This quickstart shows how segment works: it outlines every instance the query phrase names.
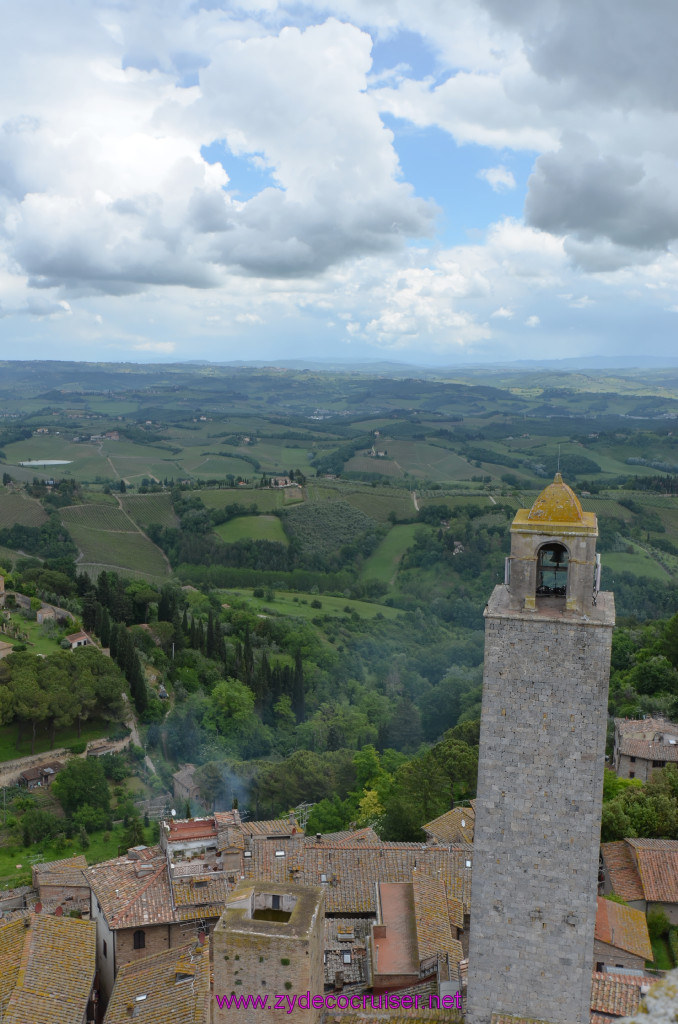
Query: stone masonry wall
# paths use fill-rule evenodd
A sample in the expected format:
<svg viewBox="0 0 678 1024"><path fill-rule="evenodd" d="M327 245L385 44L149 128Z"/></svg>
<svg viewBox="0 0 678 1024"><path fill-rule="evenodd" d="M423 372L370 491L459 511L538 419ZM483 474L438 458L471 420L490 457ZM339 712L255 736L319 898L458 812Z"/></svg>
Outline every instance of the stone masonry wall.
<svg viewBox="0 0 678 1024"><path fill-rule="evenodd" d="M311 1024L320 1018L321 1009L299 1009L295 1006L292 1016L286 1000L282 1009L275 1010L276 996L294 997L324 995L323 960L324 933L322 913L306 936L286 935L282 927L278 936L270 925L259 934L216 927L213 936L214 976L214 995L269 996L269 1007L265 1012L255 1007L240 1008L236 1011L239 1024L261 1024L264 1017L267 1024L293 1020L299 1024ZM212 1006L213 1022L221 1024L234 1019L234 1010L219 1009L215 999Z"/></svg>
<svg viewBox="0 0 678 1024"><path fill-rule="evenodd" d="M612 595L602 594L590 618L507 612L503 587L497 587L486 612L485 662L474 847L467 1024L489 1024L493 1011L563 1024L589 1024L598 862L611 637L614 614Z"/></svg>

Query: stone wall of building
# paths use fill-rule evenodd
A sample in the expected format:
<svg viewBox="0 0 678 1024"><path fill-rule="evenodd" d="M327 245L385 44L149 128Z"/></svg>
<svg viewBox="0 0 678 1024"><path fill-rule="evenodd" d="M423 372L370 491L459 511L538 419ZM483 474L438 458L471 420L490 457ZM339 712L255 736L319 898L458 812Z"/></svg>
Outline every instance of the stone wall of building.
<svg viewBox="0 0 678 1024"><path fill-rule="evenodd" d="M588 1024L596 905L599 842L610 656L614 608L612 594L599 594L597 604L588 615L512 611L505 587L496 587L486 611L485 661L475 830L467 1017L468 1024L489 1024L493 1011L568 1024Z"/></svg>
<svg viewBox="0 0 678 1024"><path fill-rule="evenodd" d="M643 958L626 951L602 942L596 939L594 942L594 959L593 970L602 970L601 964L605 967L610 968L621 967L644 971L645 967L645 962Z"/></svg>
<svg viewBox="0 0 678 1024"><path fill-rule="evenodd" d="M295 894L313 893L308 902L309 911L300 926L269 921L245 921L245 911L226 911L215 929L212 938L215 995L268 996L269 1006L265 1012L255 1006L236 1010L238 1021L244 1024L260 1024L264 1015L268 1024L293 1020L303 1024L316 1024L323 1009L312 1007L312 996L323 996L324 988L323 960L324 942L324 916L321 908L322 896L307 887L289 890ZM212 1008L214 1024L224 1024L233 1019L233 1011L225 1008L220 1010L216 998ZM306 997L308 992L311 997L310 1006L299 1008L296 1002L291 1016L287 997ZM275 1003L278 996L285 996L284 1007L275 1010ZM283 892L278 886L270 886L274 892Z"/></svg>
<svg viewBox="0 0 678 1024"><path fill-rule="evenodd" d="M617 775L621 778L635 778L645 782L647 781L652 772L652 763L644 758L636 757L632 758L628 755L620 754L618 760Z"/></svg>

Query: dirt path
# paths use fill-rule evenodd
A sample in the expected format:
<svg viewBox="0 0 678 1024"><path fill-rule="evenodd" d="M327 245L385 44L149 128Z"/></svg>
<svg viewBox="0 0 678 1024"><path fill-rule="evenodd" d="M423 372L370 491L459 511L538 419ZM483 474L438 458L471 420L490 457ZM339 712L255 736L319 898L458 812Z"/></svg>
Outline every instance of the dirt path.
<svg viewBox="0 0 678 1024"><path fill-rule="evenodd" d="M414 507L417 512L419 512L420 508L417 496L416 491L412 490L412 496Z"/></svg>
<svg viewBox="0 0 678 1024"><path fill-rule="evenodd" d="M137 746L143 748L137 726L136 718L127 694L123 694L123 698L127 706L127 716L125 723L130 730L132 743ZM144 761L152 774L157 774L154 765L149 755L145 754Z"/></svg>

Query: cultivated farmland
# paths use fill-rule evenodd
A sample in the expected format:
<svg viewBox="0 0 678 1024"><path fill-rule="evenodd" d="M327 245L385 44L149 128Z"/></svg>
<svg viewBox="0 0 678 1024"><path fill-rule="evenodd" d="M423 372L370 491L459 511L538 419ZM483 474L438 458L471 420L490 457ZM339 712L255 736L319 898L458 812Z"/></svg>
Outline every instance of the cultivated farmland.
<svg viewBox="0 0 678 1024"><path fill-rule="evenodd" d="M29 497L23 492L14 492L2 489L0 493L0 528L10 527L16 524L35 527L39 526L46 521L47 515L41 504L37 501Z"/></svg>
<svg viewBox="0 0 678 1024"><path fill-rule="evenodd" d="M118 506L92 504L67 507L61 510L61 518L82 554L79 563L82 568L94 574L104 568L113 568L121 572L141 574L154 577L165 577L169 570L163 554Z"/></svg>
<svg viewBox="0 0 678 1024"><path fill-rule="evenodd" d="M269 515L261 515L259 516L244 516L235 518L216 527L215 531L224 542L231 543L244 539L253 540L263 540L277 542L286 545L290 542L284 531L280 520L277 516Z"/></svg>
<svg viewBox="0 0 678 1024"><path fill-rule="evenodd" d="M302 551L307 554L317 552L325 554L335 551L376 527L375 520L343 501L335 501L316 504L307 503L288 510L285 514L286 531L298 542Z"/></svg>
<svg viewBox="0 0 678 1024"><path fill-rule="evenodd" d="M121 498L123 509L143 529L153 522L165 527L177 527L178 521L173 509L170 494L165 492L152 494L126 495Z"/></svg>

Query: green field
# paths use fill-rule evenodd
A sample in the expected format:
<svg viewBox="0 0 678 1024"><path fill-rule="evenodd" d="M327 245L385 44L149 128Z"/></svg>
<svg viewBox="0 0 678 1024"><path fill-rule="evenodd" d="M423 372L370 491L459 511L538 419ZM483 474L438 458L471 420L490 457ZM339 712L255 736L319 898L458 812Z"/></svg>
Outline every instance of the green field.
<svg viewBox="0 0 678 1024"><path fill-rule="evenodd" d="M625 572L641 577L643 576L666 583L671 579L670 574L656 561L645 553L641 552L637 547L632 555L624 552L607 552L602 555L603 566L614 572Z"/></svg>
<svg viewBox="0 0 678 1024"><path fill-rule="evenodd" d="M133 519L135 523L144 528L153 523L172 528L178 525L178 521L172 506L171 495L166 492L153 494L127 495L122 496L121 500L124 511Z"/></svg>
<svg viewBox="0 0 678 1024"><path fill-rule="evenodd" d="M225 603L240 598L246 598L249 604L261 615L274 614L294 616L310 620L318 616L327 615L334 617L340 617L354 612L365 618L373 618L379 614L386 618L396 618L400 613L398 609L363 601L324 595L314 598L309 595L283 591L275 591L273 600L262 598L254 598L252 590L240 588L219 591ZM312 607L313 600L320 601L321 608Z"/></svg>
<svg viewBox="0 0 678 1024"><path fill-rule="evenodd" d="M143 534L138 532L114 533L103 530L97 530L69 523L69 532L83 555L78 564L81 569L94 567L115 569L122 572L137 572L146 576L163 577L168 575L169 569L161 551Z"/></svg>
<svg viewBox="0 0 678 1024"><path fill-rule="evenodd" d="M381 442L388 454L401 468L405 472L416 478L442 482L447 481L468 480L479 471L463 457L443 447L420 441L405 441L383 438ZM374 463L381 460L369 460Z"/></svg>
<svg viewBox="0 0 678 1024"><path fill-rule="evenodd" d="M15 524L37 527L46 521L47 514L40 503L26 495L24 491L16 492L3 488L0 492L0 528L9 527Z"/></svg>
<svg viewBox="0 0 678 1024"><path fill-rule="evenodd" d="M296 486L285 488L232 488L206 489L199 491L204 504L209 508L221 509L229 505L237 503L246 506L253 504L262 512L266 512L303 501L303 492L301 488Z"/></svg>
<svg viewBox="0 0 678 1024"><path fill-rule="evenodd" d="M215 527L215 531L221 539L227 543L234 543L243 539L273 541L286 545L290 542L283 529L281 521L277 516L266 515L246 516L238 517Z"/></svg>
<svg viewBox="0 0 678 1024"><path fill-rule="evenodd" d="M365 563L361 573L361 579L366 580L373 579L392 584L396 576L399 564L406 550L413 544L415 531L429 528L415 524L393 526L376 550Z"/></svg>
<svg viewBox="0 0 678 1024"><path fill-rule="evenodd" d="M86 505L68 506L61 510L61 520L70 531L72 527L84 527L93 530L120 532L136 532L134 523L130 519L117 505L95 503Z"/></svg>

